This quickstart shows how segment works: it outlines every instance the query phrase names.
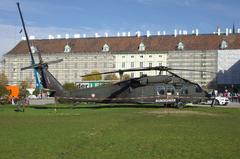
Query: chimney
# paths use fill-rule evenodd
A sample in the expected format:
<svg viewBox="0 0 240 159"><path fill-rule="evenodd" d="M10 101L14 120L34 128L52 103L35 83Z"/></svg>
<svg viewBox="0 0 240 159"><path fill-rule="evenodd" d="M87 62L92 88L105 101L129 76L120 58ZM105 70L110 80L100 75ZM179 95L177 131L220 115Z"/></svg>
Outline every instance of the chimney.
<svg viewBox="0 0 240 159"><path fill-rule="evenodd" d="M182 35L182 30L179 30L179 35Z"/></svg>
<svg viewBox="0 0 240 159"><path fill-rule="evenodd" d="M99 36L99 34L97 33L95 33L95 38L98 38Z"/></svg>
<svg viewBox="0 0 240 159"><path fill-rule="evenodd" d="M105 32L105 37L108 37L109 36L107 32Z"/></svg>
<svg viewBox="0 0 240 159"><path fill-rule="evenodd" d="M33 36L29 36L29 38L30 40L34 40L35 38L35 36L31 35Z"/></svg>
<svg viewBox="0 0 240 159"><path fill-rule="evenodd" d="M53 35L48 35L48 39L50 40L55 38L54 37Z"/></svg>
<svg viewBox="0 0 240 159"><path fill-rule="evenodd" d="M61 39L61 35L59 33L56 38L59 39Z"/></svg>
<svg viewBox="0 0 240 159"><path fill-rule="evenodd" d="M218 26L217 31L218 36L220 36L221 32L220 28Z"/></svg>
<svg viewBox="0 0 240 159"><path fill-rule="evenodd" d="M199 34L199 30L197 28L196 30L196 36L200 35Z"/></svg>
<svg viewBox="0 0 240 159"><path fill-rule="evenodd" d="M228 36L229 32L228 28L226 28L226 36Z"/></svg>
<svg viewBox="0 0 240 159"><path fill-rule="evenodd" d="M230 27L229 32L229 34L232 34L232 29Z"/></svg>
<svg viewBox="0 0 240 159"><path fill-rule="evenodd" d="M141 36L141 32L139 31L137 31L136 34L137 37L140 37Z"/></svg>
<svg viewBox="0 0 240 159"><path fill-rule="evenodd" d="M147 32L147 37L150 37L151 35L150 31L148 29L147 31L146 34Z"/></svg>
<svg viewBox="0 0 240 159"><path fill-rule="evenodd" d="M74 34L74 38L80 38L80 34Z"/></svg>
<svg viewBox="0 0 240 159"><path fill-rule="evenodd" d="M174 29L174 37L177 37L177 29Z"/></svg>
<svg viewBox="0 0 240 159"><path fill-rule="evenodd" d="M69 39L69 34L65 34L65 39Z"/></svg>

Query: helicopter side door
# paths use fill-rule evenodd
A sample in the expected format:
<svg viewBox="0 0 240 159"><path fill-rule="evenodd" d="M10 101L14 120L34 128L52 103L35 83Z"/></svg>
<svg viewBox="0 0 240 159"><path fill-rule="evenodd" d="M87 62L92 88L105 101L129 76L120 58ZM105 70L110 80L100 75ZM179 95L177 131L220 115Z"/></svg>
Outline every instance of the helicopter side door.
<svg viewBox="0 0 240 159"><path fill-rule="evenodd" d="M157 86L156 89L157 97L155 101L157 103L174 103L176 102L175 95L175 91L176 93L174 86L170 85L159 85L161 86Z"/></svg>

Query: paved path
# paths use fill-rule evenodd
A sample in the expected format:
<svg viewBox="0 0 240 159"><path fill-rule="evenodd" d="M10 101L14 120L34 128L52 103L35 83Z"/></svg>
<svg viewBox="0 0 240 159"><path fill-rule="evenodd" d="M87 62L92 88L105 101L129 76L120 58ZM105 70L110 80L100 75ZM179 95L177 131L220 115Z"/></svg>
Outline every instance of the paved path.
<svg viewBox="0 0 240 159"><path fill-rule="evenodd" d="M231 102L226 106L222 105L224 106L220 105L214 105L214 107L225 108L240 108L240 103L235 102ZM211 105L194 105L194 104L191 106L195 106L206 107L211 107Z"/></svg>

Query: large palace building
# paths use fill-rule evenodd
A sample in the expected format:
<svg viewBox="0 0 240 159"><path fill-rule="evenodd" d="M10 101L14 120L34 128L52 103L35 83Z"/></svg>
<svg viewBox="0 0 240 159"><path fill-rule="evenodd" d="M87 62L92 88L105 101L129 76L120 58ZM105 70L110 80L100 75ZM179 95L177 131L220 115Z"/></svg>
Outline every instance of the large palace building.
<svg viewBox="0 0 240 159"><path fill-rule="evenodd" d="M37 51L41 52L44 61L49 61L63 58L63 62L49 66L50 71L61 83L81 81L81 76L96 70L100 72L122 69L161 66L167 66L172 68L176 68L211 71L216 73L196 72L175 71L178 75L190 80L206 86L210 83L221 84L240 84L240 34L194 34L190 35L165 35L143 36L119 37L78 38L51 39L31 40L31 46L36 62L38 61ZM3 64L3 69L11 84L26 80L33 80L33 70L20 71L21 68L30 65L30 58L27 47L26 41L22 39L14 48L4 55ZM159 71L147 71L143 72L129 72L130 77L138 77L144 74L153 75L159 74Z"/></svg>

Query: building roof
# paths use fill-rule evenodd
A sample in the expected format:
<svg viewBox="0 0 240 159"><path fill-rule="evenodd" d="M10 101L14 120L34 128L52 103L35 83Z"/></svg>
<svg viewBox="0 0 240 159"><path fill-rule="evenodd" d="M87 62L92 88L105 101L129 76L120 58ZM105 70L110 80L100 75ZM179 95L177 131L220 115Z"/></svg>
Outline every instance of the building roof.
<svg viewBox="0 0 240 159"><path fill-rule="evenodd" d="M223 40L227 42L227 49L240 49L240 34L221 35L207 34L197 35L180 35L176 37L172 35L152 36L148 37L144 36L138 37L110 37L88 38L81 38L59 39L52 39L30 40L31 44L39 49L43 53L63 53L64 49L67 44L71 47L71 53L93 53L102 52L103 45L107 44L111 53L119 52L117 53L126 52L133 52L137 53L139 48L139 44L142 42L145 46L145 51L173 51L178 49L179 42L182 42L184 46L184 50L220 50L221 43ZM6 55L11 54L21 54L28 53L26 41L24 40L18 43L13 49L9 51Z"/></svg>

